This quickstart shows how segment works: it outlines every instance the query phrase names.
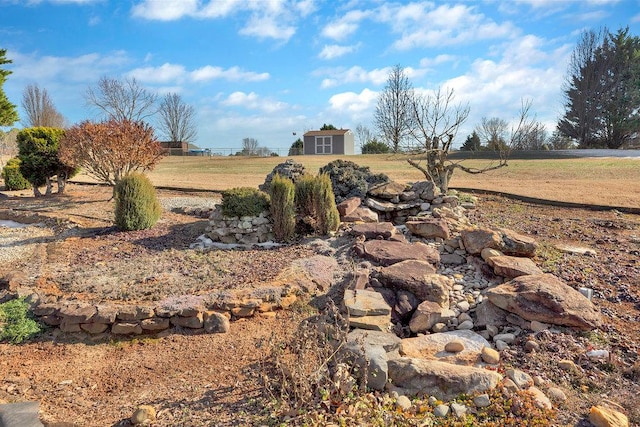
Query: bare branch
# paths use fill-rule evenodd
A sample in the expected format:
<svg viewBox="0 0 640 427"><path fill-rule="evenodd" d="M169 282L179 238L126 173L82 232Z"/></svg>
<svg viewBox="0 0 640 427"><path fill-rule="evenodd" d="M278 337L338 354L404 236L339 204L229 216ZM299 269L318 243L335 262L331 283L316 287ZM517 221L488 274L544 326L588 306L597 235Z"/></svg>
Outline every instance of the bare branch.
<svg viewBox="0 0 640 427"><path fill-rule="evenodd" d="M183 142L193 142L197 133L195 123L195 111L193 107L183 102L179 94L171 93L164 96L159 109L160 118L158 127L170 141Z"/></svg>
<svg viewBox="0 0 640 427"><path fill-rule="evenodd" d="M134 78L128 78L124 80L120 80L112 78L101 77L96 87L89 87L85 93L85 100L88 105L95 108L108 118L120 121L141 121L153 115L157 112L157 95L150 92L140 85L138 81Z"/></svg>
<svg viewBox="0 0 640 427"><path fill-rule="evenodd" d="M55 107L46 89L40 89L39 85L32 84L25 87L23 93L22 106L25 111L27 116L23 123L27 127L45 127L64 128L65 124L65 118Z"/></svg>

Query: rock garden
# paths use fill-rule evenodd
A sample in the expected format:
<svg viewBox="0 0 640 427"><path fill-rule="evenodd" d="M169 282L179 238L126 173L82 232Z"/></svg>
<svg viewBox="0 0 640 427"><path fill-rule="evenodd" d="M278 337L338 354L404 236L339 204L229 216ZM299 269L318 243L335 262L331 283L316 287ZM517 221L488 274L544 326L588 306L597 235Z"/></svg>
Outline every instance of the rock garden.
<svg viewBox="0 0 640 427"><path fill-rule="evenodd" d="M640 297L633 284L640 278L637 256L639 221L631 215L538 207L504 199L455 193L442 194L430 183L399 184L348 162L332 163L323 170L331 180L340 219L339 229L318 236L318 222L311 217L299 217L294 240L276 243L273 213L266 209L251 215L229 216L218 202L202 196L162 195L164 221L149 231L117 233L91 214L108 205L94 200L75 206L66 200L69 217L57 218L44 207L29 209L28 215L15 208L2 209L3 218L47 224L47 229L33 227L32 237L9 236L4 246L29 249L1 269L2 298L24 297L34 315L50 329L32 343L16 348L1 343L0 406L39 401L44 424L64 421L77 425L148 423L159 425L268 425L274 422L315 425L535 425L625 426L640 422L637 314ZM121 380L145 381L144 369L149 369L148 393L123 394L105 416L89 416L90 407L102 408L105 391L84 369L85 380L50 380L40 368L21 369L19 359L50 349L51 341L63 345L118 342L128 355L142 339L141 354L113 372ZM158 362L175 355L184 401L168 403L161 378L171 373L164 363L143 362L156 352ZM263 185L267 189L276 175L296 180L305 175L303 166L289 160L276 168ZM197 361L214 341L218 360ZM93 370L117 393L123 386L111 383L99 366ZM218 395L236 398L224 410ZM223 393L211 381L229 384L230 390ZM57 367L65 359L55 351L51 354ZM180 351L174 343L182 343L193 351ZM64 403L65 388L74 403ZM252 403L237 397L251 394ZM191 415L178 418L185 407Z"/></svg>

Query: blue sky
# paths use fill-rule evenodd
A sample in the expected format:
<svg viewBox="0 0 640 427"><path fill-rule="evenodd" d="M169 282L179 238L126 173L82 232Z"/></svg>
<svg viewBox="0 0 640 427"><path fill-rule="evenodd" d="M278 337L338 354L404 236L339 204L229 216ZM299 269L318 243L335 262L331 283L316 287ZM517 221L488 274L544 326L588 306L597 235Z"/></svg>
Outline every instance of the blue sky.
<svg viewBox="0 0 640 427"><path fill-rule="evenodd" d="M383 89L390 68L397 64L404 66L416 89L454 88L457 101L470 104L471 114L455 142L458 147L483 117L498 117L511 122L516 118L523 98L533 102L532 110L551 132L563 109L561 89L569 57L582 30L606 26L612 31L629 26L633 35L640 35L640 0L497 0L450 2L439 1L315 0L140 0L118 1L94 0L0 0L0 48L7 49L12 73L3 87L12 103L20 105L25 85L36 84L48 91L55 105L71 124L87 119L96 119L95 113L85 105L83 93L102 76L119 78L134 77L148 89L160 94L176 92L197 111L197 145L228 154L230 148L240 149L243 137L257 138L259 144L284 154L298 135L327 123L353 130L359 123L374 130L373 119L378 93Z"/></svg>

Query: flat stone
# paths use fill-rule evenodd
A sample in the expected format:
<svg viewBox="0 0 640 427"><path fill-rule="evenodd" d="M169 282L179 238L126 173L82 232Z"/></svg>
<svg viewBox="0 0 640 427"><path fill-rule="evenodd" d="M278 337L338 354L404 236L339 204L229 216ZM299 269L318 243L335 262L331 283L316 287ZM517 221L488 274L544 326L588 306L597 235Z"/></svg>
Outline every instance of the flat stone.
<svg viewBox="0 0 640 427"><path fill-rule="evenodd" d="M596 256L597 254L596 250L592 249L592 248L574 245L569 244L565 243L559 243L554 245L556 249L560 250L562 252L573 254L593 256Z"/></svg>
<svg viewBox="0 0 640 427"><path fill-rule="evenodd" d="M550 274L540 274L517 277L506 283L488 290L487 295L491 303L507 311L514 313L527 320L572 327L582 330L590 330L596 328L602 324L600 312L592 303L579 292L567 285L561 280Z"/></svg>
<svg viewBox="0 0 640 427"><path fill-rule="evenodd" d="M543 271L529 258L517 257L502 255L504 256L494 256L490 258L495 274L509 279L525 275L543 274Z"/></svg>
<svg viewBox="0 0 640 427"><path fill-rule="evenodd" d="M351 316L366 316L387 315L391 315L391 307L386 302L381 294L375 291L363 290L345 290L343 302L348 314Z"/></svg>
<svg viewBox="0 0 640 427"><path fill-rule="evenodd" d="M374 240L364 242L362 249L364 257L381 265L388 266L407 260L419 260L428 262L434 265L438 265L440 261L440 253L434 248L421 243L412 243L396 241Z"/></svg>
<svg viewBox="0 0 640 427"><path fill-rule="evenodd" d="M7 427L42 427L43 425L39 419L39 402L31 401L25 402L0 404L0 426Z"/></svg>
<svg viewBox="0 0 640 427"><path fill-rule="evenodd" d="M199 312L196 316L188 317L176 316L172 316L170 319L170 323L173 325L193 329L198 329L203 327L203 313Z"/></svg>
<svg viewBox="0 0 640 427"><path fill-rule="evenodd" d="M148 331L152 331L152 332L165 330L170 327L170 321L168 318L156 317L140 320L140 324L143 330Z"/></svg>
<svg viewBox="0 0 640 427"><path fill-rule="evenodd" d="M155 314L153 307L138 305L124 305L118 307L118 313L116 317L119 320L131 321L134 320L140 320L153 317Z"/></svg>
<svg viewBox="0 0 640 427"><path fill-rule="evenodd" d="M368 207L360 206L350 213L341 218L341 222L355 222L374 223L378 223L379 219L378 214Z"/></svg>
<svg viewBox="0 0 640 427"><path fill-rule="evenodd" d="M388 332L391 321L391 315L377 316L362 316L358 317L352 316L349 317L349 323L350 327L371 330L379 331Z"/></svg>
<svg viewBox="0 0 640 427"><path fill-rule="evenodd" d="M95 323L99 323L112 324L116 319L118 311L117 308L111 305L103 305L101 304L96 306L96 312L94 316L90 320Z"/></svg>
<svg viewBox="0 0 640 427"><path fill-rule="evenodd" d="M80 324L80 327L82 330L94 335L99 334L104 332L108 329L110 325L109 324L99 323L89 323L87 324Z"/></svg>
<svg viewBox="0 0 640 427"><path fill-rule="evenodd" d="M397 229L391 222L381 222L379 223L374 223L358 224L354 225L351 229L351 234L358 236L364 236L368 240L373 240L381 238L384 239L388 239L399 233Z"/></svg>
<svg viewBox="0 0 640 427"><path fill-rule="evenodd" d="M474 406L479 407L486 407L490 406L491 402L488 394L480 394L482 395L475 396L473 399Z"/></svg>
<svg viewBox="0 0 640 427"><path fill-rule="evenodd" d="M429 239L437 238L448 239L450 238L450 233L448 225L445 219L441 218L430 218L422 220L407 221L405 224L411 233L418 236Z"/></svg>
<svg viewBox="0 0 640 427"><path fill-rule="evenodd" d="M440 404L435 407L433 412L436 417L440 417L443 418L447 416L449 412L450 409L448 405L444 404Z"/></svg>
<svg viewBox="0 0 640 427"><path fill-rule="evenodd" d="M406 357L400 357L388 361L389 373L389 378L392 384L405 390L410 394L417 394L434 396L443 401L449 401L462 394L484 393L494 389L503 377L495 371L467 366L456 365L440 361Z"/></svg>
<svg viewBox="0 0 640 427"><path fill-rule="evenodd" d="M524 390L528 388L533 385L533 378L529 375L521 370L515 369L507 369L505 373L507 377L513 381L520 390Z"/></svg>
<svg viewBox="0 0 640 427"><path fill-rule="evenodd" d="M399 350L402 339L394 334L386 332L371 330L355 329L347 335L347 347L368 346L378 346L383 348L388 353Z"/></svg>
<svg viewBox="0 0 640 427"><path fill-rule="evenodd" d="M401 345L400 354L407 357L437 360L463 365L473 365L479 362L481 352L484 347L490 347L490 343L477 333L469 330L458 330L442 333L438 333L403 339ZM461 343L464 348L459 352L452 354L444 349L451 341L457 341Z"/></svg>
<svg viewBox="0 0 640 427"><path fill-rule="evenodd" d="M493 265L491 261L491 258L499 256L503 256L504 254L498 250L490 248L483 248L480 254L483 260L488 264L493 267Z"/></svg>
<svg viewBox="0 0 640 427"><path fill-rule="evenodd" d="M88 323L91 318L93 317L96 312L96 308L92 305L70 303L62 306L59 311L58 315L64 318L64 322L67 324L75 324Z"/></svg>
<svg viewBox="0 0 640 427"><path fill-rule="evenodd" d="M137 335L142 334L143 331L142 328L138 322L118 321L112 325L111 330L113 334L120 335Z"/></svg>

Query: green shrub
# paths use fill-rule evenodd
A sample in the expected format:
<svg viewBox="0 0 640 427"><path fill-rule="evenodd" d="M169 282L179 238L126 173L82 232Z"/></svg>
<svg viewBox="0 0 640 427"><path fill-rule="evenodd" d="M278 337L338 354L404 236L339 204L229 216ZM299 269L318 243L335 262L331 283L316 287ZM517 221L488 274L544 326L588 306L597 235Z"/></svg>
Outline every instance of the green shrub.
<svg viewBox="0 0 640 427"><path fill-rule="evenodd" d="M305 174L295 182L295 194L296 210L301 217L311 217L315 215L314 194L314 188L316 184L316 179L313 175Z"/></svg>
<svg viewBox="0 0 640 427"><path fill-rule="evenodd" d="M2 177L4 180L5 186L7 190L22 190L27 189L31 187L31 185L27 179L21 174L20 169L20 164L21 162L19 158L16 157L9 160L5 166L2 171Z"/></svg>
<svg viewBox="0 0 640 427"><path fill-rule="evenodd" d="M297 181L295 185L296 201L296 206L298 214L303 224L313 231L321 235L325 235L332 231L338 230L339 222L339 214L336 207L335 198L332 187L332 182L327 174L322 174L316 177L306 175Z"/></svg>
<svg viewBox="0 0 640 427"><path fill-rule="evenodd" d="M269 195L257 189L249 187L238 187L222 192L222 211L224 216L231 217L256 216L265 211L269 210L270 200Z"/></svg>
<svg viewBox="0 0 640 427"><path fill-rule="evenodd" d="M131 173L119 181L114 190L115 200L115 221L118 228L126 231L147 229L152 227L159 220L161 213L161 207L157 197L155 188L148 178L144 174L138 173Z"/></svg>
<svg viewBox="0 0 640 427"><path fill-rule="evenodd" d="M42 331L41 325L34 319L29 310L29 306L24 298L16 299L0 304L0 341L6 341L17 344L34 337Z"/></svg>
<svg viewBox="0 0 640 427"><path fill-rule="evenodd" d="M316 183L314 187L314 198L315 210L318 222L318 232L323 235L327 234L338 229L340 222L339 213L336 207L335 197L332 188L332 183L328 174L324 173L316 177Z"/></svg>
<svg viewBox="0 0 640 427"><path fill-rule="evenodd" d="M294 237L296 224L295 201L295 187L293 183L290 179L281 177L277 173L271 182L271 208L270 208L273 224L273 231L276 240L281 242L290 241Z"/></svg>

